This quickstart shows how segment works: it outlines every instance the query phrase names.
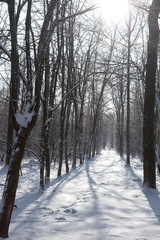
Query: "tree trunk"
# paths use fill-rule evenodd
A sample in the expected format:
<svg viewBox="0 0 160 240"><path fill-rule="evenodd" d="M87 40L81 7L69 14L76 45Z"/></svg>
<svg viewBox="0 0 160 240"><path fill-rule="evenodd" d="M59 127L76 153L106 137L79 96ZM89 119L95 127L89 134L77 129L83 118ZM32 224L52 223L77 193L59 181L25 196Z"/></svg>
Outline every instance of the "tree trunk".
<svg viewBox="0 0 160 240"><path fill-rule="evenodd" d="M151 5L149 14L148 19L149 30L148 51L146 70L145 94L144 103L144 114L143 137L143 145L144 163L143 168L144 166L144 177L143 184L145 187L152 188L156 188L155 164L155 130L154 121L155 99L155 89L157 61L157 52L159 37L159 33L158 18L160 10L160 1L154 0L153 0Z"/></svg>
<svg viewBox="0 0 160 240"><path fill-rule="evenodd" d="M76 94L75 92L74 107L75 118L74 120L73 135L73 159L72 168L76 169L74 168L76 168L76 164L77 160L76 161L77 157L77 148L78 132L78 106L76 98Z"/></svg>
<svg viewBox="0 0 160 240"><path fill-rule="evenodd" d="M63 160L63 155L64 139L64 125L65 115L64 102L62 102L61 110L60 121L60 137L59 152L59 159L58 172L57 176L60 177L61 175Z"/></svg>
<svg viewBox="0 0 160 240"><path fill-rule="evenodd" d="M47 133L45 141L45 149L46 157L45 155L46 159L46 165L45 180L45 184L47 184L50 180L50 155L49 140L49 134Z"/></svg>
<svg viewBox="0 0 160 240"><path fill-rule="evenodd" d="M11 102L10 100L9 107L8 121L8 125L7 138L7 144L6 159L6 165L9 165L9 163L11 156L12 151L13 139L14 125L12 115L12 109Z"/></svg>
<svg viewBox="0 0 160 240"><path fill-rule="evenodd" d="M44 154L43 152L40 160L40 190L43 194L44 188Z"/></svg>
<svg viewBox="0 0 160 240"><path fill-rule="evenodd" d="M126 164L129 165L130 165L130 82L131 80L130 75L130 71L131 65L130 67L131 60L130 62L131 58L131 16L130 5L129 8L129 15L128 32L128 52L127 69L127 140L126 138L127 146L127 157Z"/></svg>
<svg viewBox="0 0 160 240"><path fill-rule="evenodd" d="M16 191L18 183L19 177L19 171L24 151L24 148L29 134L28 133L28 129L23 127L21 127L21 128L18 132L17 137L16 137L13 149L8 172L6 180L3 194L2 199L2 208L0 214L0 237L7 238L8 236L8 230L12 212L13 207L15 199Z"/></svg>
<svg viewBox="0 0 160 240"><path fill-rule="evenodd" d="M62 101L61 105L60 122L60 136L59 153L59 161L58 172L57 176L60 177L61 175L63 160L63 156L64 140L64 131L65 115L65 110L64 101ZM65 80L65 67L64 50L64 40L62 36L62 49L63 53L62 64L62 84L61 82L62 100L64 96Z"/></svg>
<svg viewBox="0 0 160 240"><path fill-rule="evenodd" d="M43 114L42 131L41 136L42 152L40 168L40 187L43 193L44 187L44 165L46 164L45 183L47 183L50 179L50 160L49 141L49 133L51 117L49 115L49 109L48 105L49 99L49 85L50 75L49 56L49 45L48 47L45 59L45 80L43 106Z"/></svg>
<svg viewBox="0 0 160 240"><path fill-rule="evenodd" d="M70 172L69 171L68 156L68 145L67 141L69 128L69 120L71 108L71 99L68 99L66 102L66 106L67 104L66 109L67 107L66 114L66 122L65 126L66 124L65 133L65 157L66 173Z"/></svg>

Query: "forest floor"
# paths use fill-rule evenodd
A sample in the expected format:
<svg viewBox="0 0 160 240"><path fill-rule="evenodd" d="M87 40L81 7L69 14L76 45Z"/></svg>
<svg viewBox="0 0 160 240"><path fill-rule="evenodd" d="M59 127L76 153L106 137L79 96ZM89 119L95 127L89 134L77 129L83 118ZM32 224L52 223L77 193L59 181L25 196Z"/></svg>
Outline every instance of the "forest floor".
<svg viewBox="0 0 160 240"><path fill-rule="evenodd" d="M131 167L127 167L124 162L115 151L106 149L99 155L73 170L69 174L65 174L60 178L56 178L57 170L55 166L52 167L50 185L46 188L44 193L40 194L38 189L39 181L39 164L32 160L30 161L24 160L22 166L22 174L19 184L15 203L17 207L13 211L10 227L9 235L9 239L14 240L109 240L115 240L119 239L128 240L160 240L160 185L159 176L157 176L157 190L145 189L142 188L142 163L137 159L131 159ZM0 183L4 184L7 167L0 166ZM4 189L0 186L0 197Z"/></svg>

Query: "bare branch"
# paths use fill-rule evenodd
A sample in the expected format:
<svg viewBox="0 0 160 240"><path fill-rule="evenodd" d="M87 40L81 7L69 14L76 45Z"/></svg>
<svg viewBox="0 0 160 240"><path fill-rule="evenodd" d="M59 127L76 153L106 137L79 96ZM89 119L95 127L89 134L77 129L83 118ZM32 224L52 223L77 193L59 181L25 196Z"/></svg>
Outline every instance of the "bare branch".
<svg viewBox="0 0 160 240"><path fill-rule="evenodd" d="M23 7L26 3L28 0L25 0L21 3L19 3L16 16L16 22L17 24L19 19L20 13Z"/></svg>
<svg viewBox="0 0 160 240"><path fill-rule="evenodd" d="M40 163L40 159L39 156L35 153L36 152L30 149L26 148L25 148L25 152L26 151L33 154L38 160Z"/></svg>
<svg viewBox="0 0 160 240"><path fill-rule="evenodd" d="M11 58L11 54L10 53L5 46L0 43L0 49L7 55L10 60ZM20 69L19 71L20 75L23 80L24 84L27 85L27 82L24 74L22 70Z"/></svg>
<svg viewBox="0 0 160 240"><path fill-rule="evenodd" d="M8 4L8 0L0 0L0 2L3 2Z"/></svg>
<svg viewBox="0 0 160 240"><path fill-rule="evenodd" d="M98 8L99 8L99 6L95 4L86 9L82 11L77 12L68 16L58 19L57 18L57 22L65 21L66 20L70 18L77 17L75 16L81 15L94 10Z"/></svg>

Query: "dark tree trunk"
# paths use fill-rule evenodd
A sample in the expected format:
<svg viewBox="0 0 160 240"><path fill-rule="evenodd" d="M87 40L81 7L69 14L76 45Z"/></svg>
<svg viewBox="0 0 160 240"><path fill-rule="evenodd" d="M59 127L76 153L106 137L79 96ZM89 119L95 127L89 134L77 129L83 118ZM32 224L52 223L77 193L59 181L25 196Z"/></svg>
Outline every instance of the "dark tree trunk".
<svg viewBox="0 0 160 240"><path fill-rule="evenodd" d="M65 115L65 110L64 101L62 101L61 105L60 122L60 136L59 153L59 161L58 172L57 176L60 177L61 175L63 160L63 156L64 140L64 131ZM64 96L65 86L65 63L64 48L64 44L63 29L63 25L62 28L62 33L61 31L62 35L61 37L62 51L62 81L61 86L62 100Z"/></svg>
<svg viewBox="0 0 160 240"><path fill-rule="evenodd" d="M80 160L80 164L82 164L85 156L84 155L84 147L85 149L84 145L83 128L83 124L84 112L83 107L84 109L84 102L85 92L87 91L83 91L83 97L82 95L81 105L79 120L79 150ZM85 84L86 86L86 81L84 82ZM83 88L85 88L84 86Z"/></svg>
<svg viewBox="0 0 160 240"><path fill-rule="evenodd" d="M63 160L63 155L64 139L64 127L65 113L64 102L62 102L61 110L60 121L60 137L59 152L59 159L58 172L57 176L60 177L61 175Z"/></svg>
<svg viewBox="0 0 160 240"><path fill-rule="evenodd" d="M124 151L124 145L123 147L124 143L123 145L124 137L124 133L123 135L124 128L123 130L124 126L124 113L123 109L121 115L121 119L120 134L120 144L119 149L120 153L119 151L121 157L123 157Z"/></svg>
<svg viewBox="0 0 160 240"><path fill-rule="evenodd" d="M40 189L42 193L44 190L44 155L43 152L40 160Z"/></svg>
<svg viewBox="0 0 160 240"><path fill-rule="evenodd" d="M143 143L144 165L144 180L143 185L149 188L156 188L155 164L155 130L154 121L155 99L155 89L157 61L157 52L159 37L159 33L158 18L160 10L160 1L154 0L153 0L151 5L149 14L148 19L149 30L148 51L146 70L145 94L144 103L144 114L143 137Z"/></svg>
<svg viewBox="0 0 160 240"><path fill-rule="evenodd" d="M6 180L3 194L2 199L2 204L3 202L2 208L0 214L0 237L7 238L8 236L8 230L12 212L13 207L19 178L19 171L24 151L24 149L28 136L29 133L27 128L21 127L17 135L13 149L8 172Z"/></svg>
<svg viewBox="0 0 160 240"><path fill-rule="evenodd" d="M48 105L49 101L49 85L50 75L49 56L49 45L48 48L45 59L45 81L43 101L43 120L42 124L41 141L42 151L41 155L40 172L40 188L42 191L43 193L44 188L44 184L48 182L50 179L50 160L49 141L49 131L51 119L51 117L49 117L49 109ZM45 182L44 179L44 170L45 172L44 166L46 166L45 178Z"/></svg>
<svg viewBox="0 0 160 240"><path fill-rule="evenodd" d="M128 51L127 68L127 135L126 139L127 147L127 157L126 164L129 165L130 165L130 86L131 82L130 71L131 65L130 67L131 59L131 12L129 8L129 15L128 32ZM130 6L129 7L130 9Z"/></svg>
<svg viewBox="0 0 160 240"><path fill-rule="evenodd" d="M123 157L124 151L124 101L125 103L124 96L125 94L124 93L123 78L121 78L120 81L120 99L121 109L120 124L120 156Z"/></svg>
<svg viewBox="0 0 160 240"><path fill-rule="evenodd" d="M49 140L49 133L47 133L46 136L45 142L45 146L46 160L46 167L45 180L45 184L47 184L50 180L50 155Z"/></svg>
<svg viewBox="0 0 160 240"><path fill-rule="evenodd" d="M8 121L8 125L7 138L7 144L6 159L6 165L9 165L10 160L12 151L13 139L14 125L12 115L12 109L11 102L10 100L9 107Z"/></svg>
<svg viewBox="0 0 160 240"><path fill-rule="evenodd" d="M66 173L70 172L69 171L68 156L68 145L67 141L69 128L69 120L71 109L71 100L69 96L69 100L66 101L66 106L67 104L66 109L67 107L66 114L66 122L65 126L66 124L65 133L65 157Z"/></svg>
<svg viewBox="0 0 160 240"><path fill-rule="evenodd" d="M75 117L74 121L73 134L73 159L72 168L76 169L74 168L76 168L77 158L77 148L78 132L78 105L77 101L76 96L77 95L75 91L74 107L74 111Z"/></svg>

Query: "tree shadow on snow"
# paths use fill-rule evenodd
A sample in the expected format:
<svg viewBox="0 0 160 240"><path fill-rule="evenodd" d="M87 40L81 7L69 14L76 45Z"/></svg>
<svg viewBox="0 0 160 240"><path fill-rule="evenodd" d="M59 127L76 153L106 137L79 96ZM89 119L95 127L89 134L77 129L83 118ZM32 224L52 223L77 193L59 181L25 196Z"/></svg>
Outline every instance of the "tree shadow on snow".
<svg viewBox="0 0 160 240"><path fill-rule="evenodd" d="M52 188L52 192L51 190L49 195L48 193L48 201L51 197L52 201L56 192L60 192L65 186L66 183L71 180L75 178L79 175L80 175L83 169L82 167L83 165L84 164L80 165L75 169L72 169L67 173L64 174L60 177L55 178L51 180L50 181L45 187L45 192L48 188Z"/></svg>
<svg viewBox="0 0 160 240"><path fill-rule="evenodd" d="M145 188L144 187L143 192L145 196L148 201L148 202L154 213L154 214L159 222L160 222L160 191L159 193L158 189L149 189Z"/></svg>
<svg viewBox="0 0 160 240"><path fill-rule="evenodd" d="M141 178L139 178L132 168L131 166L126 168L129 170L133 177L133 179L132 180L138 183L140 187L150 206L153 211L156 218L157 218L158 222L160 222L160 191L158 189L154 189L143 187L143 183Z"/></svg>
<svg viewBox="0 0 160 240"><path fill-rule="evenodd" d="M99 203L97 193L97 189L96 191L97 184L94 180L91 175L93 174L93 168L91 171L90 168L94 165L94 161L100 156L98 154L97 156L91 159L86 161L85 164L86 172L88 179L88 181L90 189L92 195L93 203L93 209L92 214L93 212L92 219L93 217L95 222L94 227L94 229L96 225L96 227L99 235L99 239L103 239L102 235L103 235L102 229L103 227L100 222L98 216L101 216L101 212Z"/></svg>

